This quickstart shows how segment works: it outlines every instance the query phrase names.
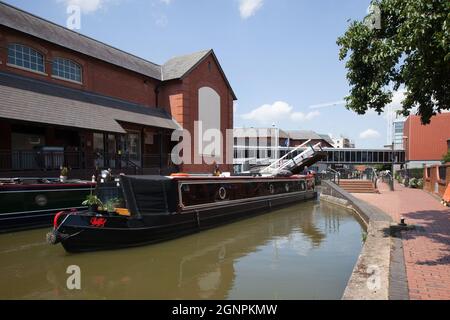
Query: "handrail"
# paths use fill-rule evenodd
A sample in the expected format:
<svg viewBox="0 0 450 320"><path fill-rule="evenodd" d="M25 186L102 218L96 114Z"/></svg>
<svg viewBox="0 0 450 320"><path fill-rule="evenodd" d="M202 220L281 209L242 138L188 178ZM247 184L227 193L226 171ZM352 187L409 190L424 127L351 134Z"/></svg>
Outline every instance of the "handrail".
<svg viewBox="0 0 450 320"><path fill-rule="evenodd" d="M387 183L386 182L385 180L386 176L388 179L387 184L388 182L391 191L394 191L394 179L391 173L389 172L384 172L382 176L383 182Z"/></svg>
<svg viewBox="0 0 450 320"><path fill-rule="evenodd" d="M340 172L337 171L331 168L329 168L325 171L331 172L333 175L334 180L333 181L336 185L336 176L338 181L337 184L340 185Z"/></svg>
<svg viewBox="0 0 450 320"><path fill-rule="evenodd" d="M376 190L377 189L378 177L377 171L372 167L370 167L372 175L371 180L373 184L374 182L374 186Z"/></svg>
<svg viewBox="0 0 450 320"><path fill-rule="evenodd" d="M286 159L289 155L301 149L304 149L307 144L310 144L308 143L312 141L310 140L307 141L301 145L295 148L288 153L282 157L275 161L271 164L262 170L261 173L267 170L268 172L270 169L274 169L277 167L273 168L271 168L275 165Z"/></svg>

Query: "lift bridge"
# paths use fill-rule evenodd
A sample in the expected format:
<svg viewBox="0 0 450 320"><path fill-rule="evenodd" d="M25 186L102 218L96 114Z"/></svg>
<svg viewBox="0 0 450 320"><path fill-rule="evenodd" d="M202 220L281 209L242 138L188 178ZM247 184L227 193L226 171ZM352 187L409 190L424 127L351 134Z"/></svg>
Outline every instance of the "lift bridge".
<svg viewBox="0 0 450 320"><path fill-rule="evenodd" d="M259 171L262 174L274 175L286 170L296 173L301 172L307 165L308 167L317 163L328 164L370 165L383 164L405 164L405 154L404 150L372 149L346 149L322 148L320 143L312 145L310 140L291 150L285 155Z"/></svg>

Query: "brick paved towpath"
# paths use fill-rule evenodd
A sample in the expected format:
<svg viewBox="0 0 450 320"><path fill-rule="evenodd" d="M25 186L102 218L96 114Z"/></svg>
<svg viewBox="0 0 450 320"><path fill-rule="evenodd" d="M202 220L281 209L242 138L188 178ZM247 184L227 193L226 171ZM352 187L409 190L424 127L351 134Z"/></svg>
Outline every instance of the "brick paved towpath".
<svg viewBox="0 0 450 320"><path fill-rule="evenodd" d="M385 183L379 183L380 194L353 194L354 196L375 206L391 216L395 222L399 222L402 216L406 219L406 223L421 226L413 231L402 232L402 237L408 283L410 298L416 300L450 300L450 209L443 206L436 198L421 190L406 188L396 184L394 193L390 191Z"/></svg>

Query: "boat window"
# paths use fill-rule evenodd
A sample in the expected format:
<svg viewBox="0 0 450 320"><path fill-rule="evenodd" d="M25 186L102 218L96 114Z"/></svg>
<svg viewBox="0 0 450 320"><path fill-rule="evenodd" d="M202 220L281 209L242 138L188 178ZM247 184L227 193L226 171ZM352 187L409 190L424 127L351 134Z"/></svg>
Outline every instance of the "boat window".
<svg viewBox="0 0 450 320"><path fill-rule="evenodd" d="M122 190L122 188L117 186L115 182L113 183L106 183L100 184L97 190L97 196L103 204L106 211L113 212L115 208L124 208L126 207Z"/></svg>

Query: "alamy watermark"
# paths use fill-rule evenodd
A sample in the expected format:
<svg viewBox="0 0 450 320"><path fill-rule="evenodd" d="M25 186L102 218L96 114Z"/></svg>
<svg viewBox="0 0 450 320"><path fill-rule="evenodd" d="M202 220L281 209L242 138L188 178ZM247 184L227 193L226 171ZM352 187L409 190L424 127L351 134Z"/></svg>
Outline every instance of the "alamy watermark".
<svg viewBox="0 0 450 320"><path fill-rule="evenodd" d="M66 12L68 16L66 22L66 27L71 30L80 30L81 28L81 7L77 5L68 5L66 9Z"/></svg>
<svg viewBox="0 0 450 320"><path fill-rule="evenodd" d="M70 276L67 278L66 285L69 290L81 290L81 269L79 266L75 265L70 265L72 266L67 267L66 273Z"/></svg>
<svg viewBox="0 0 450 320"><path fill-rule="evenodd" d="M277 150L281 147L289 147L289 138L278 137L276 129L255 128L241 129L236 130L232 129L226 129L225 132L215 128L205 129L201 120L194 122L194 134L185 129L176 130L172 133L171 140L176 144L172 150L171 155L171 160L174 165L189 164L233 164L234 158L246 158L251 164L255 164L257 160L263 158L272 159L276 159L277 155Z"/></svg>

